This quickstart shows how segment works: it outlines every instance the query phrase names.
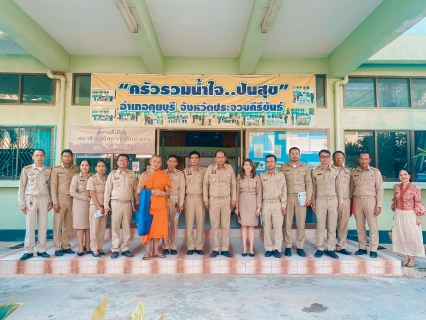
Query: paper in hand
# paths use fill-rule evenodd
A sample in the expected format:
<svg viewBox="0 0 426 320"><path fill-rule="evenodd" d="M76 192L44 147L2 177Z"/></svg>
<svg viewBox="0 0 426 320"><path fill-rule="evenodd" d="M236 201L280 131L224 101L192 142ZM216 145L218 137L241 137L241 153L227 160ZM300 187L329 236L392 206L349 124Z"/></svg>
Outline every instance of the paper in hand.
<svg viewBox="0 0 426 320"><path fill-rule="evenodd" d="M179 210L175 215L174 220L177 220L179 217L181 212Z"/></svg>
<svg viewBox="0 0 426 320"><path fill-rule="evenodd" d="M263 224L262 218L262 214L260 212L259 217L261 227Z"/></svg>
<svg viewBox="0 0 426 320"><path fill-rule="evenodd" d="M299 205L301 206L305 206L306 200L306 192L300 192L297 194Z"/></svg>

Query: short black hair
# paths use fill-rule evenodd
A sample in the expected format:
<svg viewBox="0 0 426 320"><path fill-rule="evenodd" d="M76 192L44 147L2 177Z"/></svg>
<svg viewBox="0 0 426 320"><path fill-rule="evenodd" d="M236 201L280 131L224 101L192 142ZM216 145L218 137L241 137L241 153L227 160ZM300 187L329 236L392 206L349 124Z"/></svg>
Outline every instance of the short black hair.
<svg viewBox="0 0 426 320"><path fill-rule="evenodd" d="M103 163L105 166L106 168L107 166L107 165L106 161L105 161L101 159L100 159L96 161L96 167L99 163Z"/></svg>
<svg viewBox="0 0 426 320"><path fill-rule="evenodd" d="M173 154L172 154L170 155L169 155L167 159L174 158L175 158L177 162L178 160L177 155Z"/></svg>
<svg viewBox="0 0 426 320"><path fill-rule="evenodd" d="M89 159L86 158L82 159L81 159L79 163L79 165L83 164L81 163L85 161L89 164L89 167L91 167L91 164Z"/></svg>
<svg viewBox="0 0 426 320"><path fill-rule="evenodd" d="M41 151L45 156L45 152L44 149L34 149L32 156L33 155L34 155L36 151Z"/></svg>
<svg viewBox="0 0 426 320"><path fill-rule="evenodd" d="M69 149L64 149L63 151L62 149L61 156L65 155L63 154L65 153L69 153L72 157L74 155L72 151Z"/></svg>
<svg viewBox="0 0 426 320"><path fill-rule="evenodd" d="M126 154L119 154L117 157L117 161L118 161L120 157L125 157L129 163L130 161L129 156Z"/></svg>
<svg viewBox="0 0 426 320"><path fill-rule="evenodd" d="M361 151L360 153L359 151L358 160L362 154L368 154L370 159L371 159L371 156L369 152L367 151Z"/></svg>
<svg viewBox="0 0 426 320"><path fill-rule="evenodd" d="M277 161L277 157L276 156L272 154L268 154L267 156L266 154L265 161L267 160L267 159L272 157L273 159L274 157L275 163Z"/></svg>
<svg viewBox="0 0 426 320"><path fill-rule="evenodd" d="M292 147L290 148L288 153L289 153L293 150L297 150L299 153L300 155L300 149L297 147Z"/></svg>
<svg viewBox="0 0 426 320"><path fill-rule="evenodd" d="M225 154L227 153L222 150L217 150L215 153L215 158L219 152L222 152L226 158L227 155Z"/></svg>
<svg viewBox="0 0 426 320"><path fill-rule="evenodd" d="M200 158L201 158L200 153L194 150L189 153L189 157L193 156L191 155L196 155Z"/></svg>
<svg viewBox="0 0 426 320"><path fill-rule="evenodd" d="M329 155L331 155L330 151L326 149L322 149L321 152L320 150L318 154L320 157L321 153L325 153Z"/></svg>
<svg viewBox="0 0 426 320"><path fill-rule="evenodd" d="M342 151L338 151L340 150L336 151L335 151L332 156L334 158L335 155L340 153L341 154L342 154L344 158L346 157L345 153Z"/></svg>

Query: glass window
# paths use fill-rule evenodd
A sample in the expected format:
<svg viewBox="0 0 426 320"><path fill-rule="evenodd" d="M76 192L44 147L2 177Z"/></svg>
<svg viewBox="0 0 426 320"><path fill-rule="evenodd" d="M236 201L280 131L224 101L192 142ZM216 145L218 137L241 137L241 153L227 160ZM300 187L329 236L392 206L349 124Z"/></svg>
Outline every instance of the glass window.
<svg viewBox="0 0 426 320"><path fill-rule="evenodd" d="M345 98L345 107L376 107L375 79L376 78L349 78L348 83L344 86Z"/></svg>
<svg viewBox="0 0 426 320"><path fill-rule="evenodd" d="M426 156L417 156L413 159L415 159L415 169L412 176L415 180L416 181L426 181ZM423 152L418 148L425 150L426 148L426 131L418 131L414 132L414 144L415 155L417 155Z"/></svg>
<svg viewBox="0 0 426 320"><path fill-rule="evenodd" d="M379 101L381 107L408 107L412 104L410 102L409 89L409 79L395 78L378 78Z"/></svg>
<svg viewBox="0 0 426 320"><path fill-rule="evenodd" d="M358 157L360 152L368 152L372 158L371 165L374 166L375 164L375 150L374 131L345 131L344 135L345 143L346 165L350 168L354 168L358 166Z"/></svg>
<svg viewBox="0 0 426 320"><path fill-rule="evenodd" d="M90 101L91 81L91 75L74 75L74 90L73 103L79 105L90 105Z"/></svg>
<svg viewBox="0 0 426 320"><path fill-rule="evenodd" d="M0 103L19 103L19 75L11 74L0 74Z"/></svg>
<svg viewBox="0 0 426 320"><path fill-rule="evenodd" d="M325 96L326 88L326 77L322 75L317 75L316 78L316 104L318 107L322 107L326 106Z"/></svg>
<svg viewBox="0 0 426 320"><path fill-rule="evenodd" d="M53 80L45 75L22 75L22 95L21 99L22 103L29 104L53 104Z"/></svg>
<svg viewBox="0 0 426 320"><path fill-rule="evenodd" d="M426 107L426 79L424 78L413 78L412 81L412 91L413 107Z"/></svg>
<svg viewBox="0 0 426 320"><path fill-rule="evenodd" d="M377 145L378 165L384 180L398 180L398 171L402 169L408 169L408 136L407 132L377 132Z"/></svg>

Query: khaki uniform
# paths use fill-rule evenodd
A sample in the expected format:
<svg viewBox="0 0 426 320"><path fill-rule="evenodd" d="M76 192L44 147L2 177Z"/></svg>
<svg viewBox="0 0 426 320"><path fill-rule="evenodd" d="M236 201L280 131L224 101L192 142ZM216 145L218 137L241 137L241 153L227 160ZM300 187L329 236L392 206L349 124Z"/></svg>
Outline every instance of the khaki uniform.
<svg viewBox="0 0 426 320"><path fill-rule="evenodd" d="M341 188L339 171L331 166L325 169L321 166L319 166L312 169L313 195L312 201L316 208L317 225L316 236L317 237L316 242L317 250L324 251L324 246L325 230L327 227L327 249L334 252L336 245L336 232L338 213L337 208L339 204L343 203L342 188Z"/></svg>
<svg viewBox="0 0 426 320"><path fill-rule="evenodd" d="M54 251L70 249L70 237L72 230L73 219L72 214L72 205L73 199L69 194L71 181L73 176L79 173L79 167L75 165L71 165L71 168L66 168L62 163L61 165L54 167L51 172L51 197L54 205L59 204L61 208L59 213L54 213L53 231L54 247Z"/></svg>
<svg viewBox="0 0 426 320"><path fill-rule="evenodd" d="M26 231L24 243L24 247L25 253L33 254L35 245L35 231L36 219L38 222L38 237L37 252L42 253L46 251L47 222L48 214L47 208L50 201L50 182L51 168L45 167L43 166L40 171L34 164L32 165L26 166L22 169L18 194L18 201L21 206L26 204L28 208L26 216Z"/></svg>
<svg viewBox="0 0 426 320"><path fill-rule="evenodd" d="M195 171L192 166L184 170L185 183L186 187L185 208L186 233L187 239L187 250L202 250L204 243L205 208L203 202L203 180L206 172L206 168L200 167ZM196 240L194 244L194 220L196 225Z"/></svg>
<svg viewBox="0 0 426 320"><path fill-rule="evenodd" d="M127 251L129 247L131 235L131 223L133 212L131 201L133 197L137 206L139 203L139 199L137 192L138 179L133 171L126 169L126 171L114 170L109 174L106 182L104 196L104 208L107 209L112 208L111 220L112 238L112 252ZM120 225L123 231L122 242L120 245ZM111 207L109 203L111 199Z"/></svg>
<svg viewBox="0 0 426 320"><path fill-rule="evenodd" d="M217 163L208 167L205 173L203 181L203 200L210 202L210 210L209 212L211 224L213 232L213 240L214 244L213 251L229 251L230 214L231 216L230 201L236 201L236 178L233 169L231 165L225 164L222 168L218 168ZM219 245L219 223L221 227L222 246Z"/></svg>
<svg viewBox="0 0 426 320"><path fill-rule="evenodd" d="M300 206L297 195L300 192L306 192L306 200L312 200L312 184L311 173L307 164L300 162L294 168L289 161L281 166L280 171L284 173L286 178L287 196L287 212L284 218L284 227L285 231L284 236L284 244L286 248L292 248L292 227L294 215L296 215L297 234L296 239L296 244L298 249L303 249L306 236L305 235L305 227L307 207L305 206Z"/></svg>
<svg viewBox="0 0 426 320"><path fill-rule="evenodd" d="M281 208L286 208L287 202L287 191L285 175L281 172L275 171L274 173L264 172L260 174L260 178L262 185L262 217L264 232L264 246L266 251L272 251L277 250L281 252L283 237L282 227L284 218L281 212ZM271 227L273 230L273 242L271 239Z"/></svg>
<svg viewBox="0 0 426 320"><path fill-rule="evenodd" d="M342 189L343 203L343 209L338 215L337 225L338 231L338 242L336 246L336 250L341 250L346 248L346 241L348 230L348 225L350 217L350 207L351 201L349 195L350 173L350 169L344 166L342 166L340 170L336 168L339 172L340 180L340 184Z"/></svg>
<svg viewBox="0 0 426 320"><path fill-rule="evenodd" d="M90 174L88 177L84 177L81 172L79 174L74 176L71 181L70 188L70 196L73 197L73 203L72 207L73 217L73 229L90 229L89 220L89 204L86 200L90 195L88 190L87 192L87 185Z"/></svg>
<svg viewBox="0 0 426 320"><path fill-rule="evenodd" d="M370 250L376 252L378 247L379 241L377 216L375 216L374 211L375 207L382 207L383 203L384 192L382 176L378 169L369 166L364 172L358 167L352 170L350 182L350 198L354 200L356 224L357 228L359 247L361 249L366 250L367 244L367 237L366 233L365 220L368 222L370 237Z"/></svg>
<svg viewBox="0 0 426 320"><path fill-rule="evenodd" d="M172 185L172 186L169 190L169 196L167 197L168 203L167 202L168 224L168 234L167 238L163 238L163 249L177 250L177 235L178 223L179 219L174 220L175 214L179 211L179 206L183 206L184 202L185 194L185 180L183 172L179 170L170 171L168 169L164 170L168 175Z"/></svg>
<svg viewBox="0 0 426 320"><path fill-rule="evenodd" d="M90 245L93 252L97 253L99 249L103 250L102 249L104 242L104 238L106 227L107 221L107 217L103 217L95 218L94 215L98 209L94 202L92 197L90 203L89 212L90 234ZM101 178L98 174L90 177L88 181L86 190L90 191L94 191L97 199L100 205L104 208L104 198L105 184L105 180Z"/></svg>

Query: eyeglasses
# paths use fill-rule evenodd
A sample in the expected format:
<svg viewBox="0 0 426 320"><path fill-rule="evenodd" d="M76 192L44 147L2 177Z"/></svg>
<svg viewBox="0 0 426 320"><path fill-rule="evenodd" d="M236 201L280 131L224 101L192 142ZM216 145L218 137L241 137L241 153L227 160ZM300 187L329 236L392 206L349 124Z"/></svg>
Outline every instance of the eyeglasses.
<svg viewBox="0 0 426 320"><path fill-rule="evenodd" d="M326 159L330 158L330 156L320 156L321 159Z"/></svg>

